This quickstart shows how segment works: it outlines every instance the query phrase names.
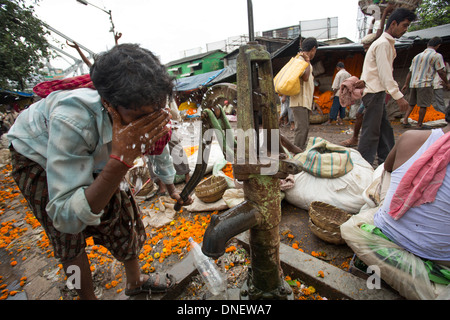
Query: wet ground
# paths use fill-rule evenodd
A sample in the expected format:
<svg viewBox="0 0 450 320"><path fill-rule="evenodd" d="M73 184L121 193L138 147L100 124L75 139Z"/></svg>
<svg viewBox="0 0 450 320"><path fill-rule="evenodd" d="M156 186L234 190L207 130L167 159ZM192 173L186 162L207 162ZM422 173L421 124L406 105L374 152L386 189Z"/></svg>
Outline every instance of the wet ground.
<svg viewBox="0 0 450 320"><path fill-rule="evenodd" d="M0 254L0 299L17 300L68 300L77 299L76 293L65 285L65 277L42 228L33 217L10 175L10 167L6 165L0 166ZM212 212L192 213L185 210L175 216L171 223L161 228L147 228L148 239L139 258L143 272L150 273L157 271L167 270L187 257L188 253L187 237L194 235L200 240L212 214L220 212ZM290 246L295 245L304 252L346 270L353 255L351 249L345 245L335 245L327 243L313 235L307 227L309 213L282 201L282 219L280 227L280 237L282 242ZM97 294L102 300L128 299L124 294L125 274L122 265L115 260L105 248L88 241L87 249ZM233 240L228 244L226 254L217 261L220 268L227 275L229 288L240 287L245 279L249 264L248 253ZM319 136L335 144L349 138L353 128L352 121L345 121L344 125L336 125L324 126L319 124L311 125L310 136ZM296 293L295 299L317 299L322 297L307 283L302 283L301 279L287 279ZM202 299L206 290L200 278L193 277L185 292L177 299ZM158 196L140 202L141 208L148 208L156 203ZM395 120L392 124L396 139L405 131ZM282 133L292 141L294 133L287 127L281 127ZM181 191L185 184L181 183L175 186Z"/></svg>

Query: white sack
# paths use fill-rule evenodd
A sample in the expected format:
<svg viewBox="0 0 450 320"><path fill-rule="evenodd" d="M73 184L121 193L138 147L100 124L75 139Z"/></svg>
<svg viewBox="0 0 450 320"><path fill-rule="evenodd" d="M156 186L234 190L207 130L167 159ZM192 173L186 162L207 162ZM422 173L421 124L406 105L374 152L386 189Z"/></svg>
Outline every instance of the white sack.
<svg viewBox="0 0 450 320"><path fill-rule="evenodd" d="M303 209L308 210L311 202L316 201L321 201L337 207L350 213L358 213L365 202L362 193L372 183L374 170L370 164L356 150L349 148L352 161L354 165L353 169L345 175L339 178L331 179L319 178L305 172L302 172L294 176L295 184L293 188L285 191L287 201L293 205Z"/></svg>

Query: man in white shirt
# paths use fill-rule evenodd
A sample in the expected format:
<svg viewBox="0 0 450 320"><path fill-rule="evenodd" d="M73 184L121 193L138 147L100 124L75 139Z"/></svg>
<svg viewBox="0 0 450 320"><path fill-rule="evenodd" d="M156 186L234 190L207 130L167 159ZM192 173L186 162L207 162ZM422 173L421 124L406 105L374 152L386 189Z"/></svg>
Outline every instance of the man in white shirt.
<svg viewBox="0 0 450 320"><path fill-rule="evenodd" d="M396 101L401 111L406 111L409 105L401 92L397 83L393 77L393 62L396 56L395 43L395 38L400 38L407 30L411 22L415 20L416 16L412 11L402 8L397 8L390 16L386 26L386 31L372 44L367 53L364 62L361 80L365 81L366 87L362 100L365 107L365 114L362 126L362 131L358 150L366 161L372 165L378 153L378 163L383 163L395 143L393 131L387 116L385 104L386 92Z"/></svg>
<svg viewBox="0 0 450 320"><path fill-rule="evenodd" d="M304 39L301 45L301 54L300 59L304 60L310 64L300 78L301 91L298 95L290 97L290 107L293 113L295 125L294 132L294 145L301 149L305 149L309 131L309 117L313 103L314 83L313 68L310 62L315 56L317 50L318 44L316 39L312 37Z"/></svg>
<svg viewBox="0 0 450 320"><path fill-rule="evenodd" d="M342 124L342 119L345 118L345 107L342 107L339 100L339 93L341 85L345 80L351 77L351 74L345 70L345 66L343 62L338 62L336 68L338 72L337 72L332 84L332 89L334 94L333 101L329 116L329 120L324 124L331 124L332 121L337 121L337 124Z"/></svg>

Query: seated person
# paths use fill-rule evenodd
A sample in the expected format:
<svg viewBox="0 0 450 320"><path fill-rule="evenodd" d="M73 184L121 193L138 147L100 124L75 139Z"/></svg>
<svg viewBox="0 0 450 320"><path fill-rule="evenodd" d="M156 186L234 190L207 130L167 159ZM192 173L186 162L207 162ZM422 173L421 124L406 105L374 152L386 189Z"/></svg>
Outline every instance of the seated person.
<svg viewBox="0 0 450 320"><path fill-rule="evenodd" d="M448 156L450 141L450 109L446 115L447 126L441 129L427 130L412 130L404 133L399 139L387 158L384 165L386 171L391 172L391 182L383 204L374 216L374 223L388 238L406 250L421 258L428 259L443 265L450 266L450 197L450 169ZM441 164L442 172L440 177L435 176L428 180L435 183L428 183L423 190L427 192L411 193L405 193L405 182L417 178L429 163L420 163L428 158L428 154L440 155L444 153ZM433 189L433 185L437 185L437 191L430 196L430 189ZM426 153L429 148L437 149L435 151ZM443 181L441 185L435 184L439 180ZM423 177L430 178L429 172ZM409 197L412 194L418 194L418 196ZM407 199L402 205L401 199Z"/></svg>

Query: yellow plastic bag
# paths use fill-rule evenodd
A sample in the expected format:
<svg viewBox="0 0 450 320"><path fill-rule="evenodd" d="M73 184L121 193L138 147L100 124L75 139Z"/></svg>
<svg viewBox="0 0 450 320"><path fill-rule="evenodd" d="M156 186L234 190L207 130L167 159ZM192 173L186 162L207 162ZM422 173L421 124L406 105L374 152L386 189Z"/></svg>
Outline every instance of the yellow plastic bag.
<svg viewBox="0 0 450 320"><path fill-rule="evenodd" d="M274 79L274 83L275 91L280 94L290 96L294 96L299 94L301 89L300 84L300 78L303 74L309 65L309 63L299 58L301 54L297 54L295 57L291 58L289 62L278 72Z"/></svg>

